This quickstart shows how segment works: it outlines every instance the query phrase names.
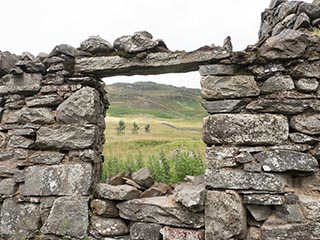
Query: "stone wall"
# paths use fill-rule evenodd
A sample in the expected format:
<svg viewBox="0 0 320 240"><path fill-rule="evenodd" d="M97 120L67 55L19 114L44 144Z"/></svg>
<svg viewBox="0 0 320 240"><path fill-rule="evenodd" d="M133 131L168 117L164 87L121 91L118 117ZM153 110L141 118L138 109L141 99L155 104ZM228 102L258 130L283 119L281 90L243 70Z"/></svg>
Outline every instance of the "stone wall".
<svg viewBox="0 0 320 240"><path fill-rule="evenodd" d="M56 46L50 54L41 54L35 57L28 53L19 56L6 52L0 52L0 108L1 112L0 135L0 239L165 239L191 240L240 239L320 239L320 179L318 162L320 158L320 92L319 88L320 70L320 57L319 38L316 33L320 23L320 5L302 2L279 0L272 0L268 9L263 13L259 41L242 52L233 52L230 38L226 39L223 47L205 46L191 52L179 51L170 51L162 40L154 40L151 34L145 31L118 38L113 45L97 36L89 38L77 49L64 44ZM204 180L200 177L178 185L173 190L161 183L153 183L147 170L143 169L129 176L119 175L105 183L99 183L102 161L101 153L104 140L104 117L108 102L104 85L100 78L119 75L152 74L187 72L200 71L202 88L203 106L210 115L204 120L203 139L207 145L206 152L207 169Z"/></svg>

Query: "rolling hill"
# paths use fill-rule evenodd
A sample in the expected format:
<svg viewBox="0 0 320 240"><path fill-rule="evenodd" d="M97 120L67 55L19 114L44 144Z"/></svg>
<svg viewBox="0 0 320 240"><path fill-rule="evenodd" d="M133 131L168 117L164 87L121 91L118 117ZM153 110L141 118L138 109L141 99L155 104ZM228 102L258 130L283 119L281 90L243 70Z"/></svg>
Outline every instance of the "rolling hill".
<svg viewBox="0 0 320 240"><path fill-rule="evenodd" d="M127 115L146 115L150 117L173 119L201 119L207 114L200 104L201 100L200 89L193 89L182 87L177 87L170 85L159 84L152 82L136 82L132 84L128 83L115 83L107 86L108 96L110 103L110 107L107 112L107 115L117 117L124 117Z"/></svg>

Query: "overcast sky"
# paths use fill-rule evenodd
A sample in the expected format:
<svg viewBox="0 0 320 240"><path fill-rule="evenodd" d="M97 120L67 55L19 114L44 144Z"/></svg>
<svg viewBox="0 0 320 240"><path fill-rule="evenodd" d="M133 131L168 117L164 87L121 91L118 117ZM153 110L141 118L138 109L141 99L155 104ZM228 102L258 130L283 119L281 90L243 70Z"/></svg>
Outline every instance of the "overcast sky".
<svg viewBox="0 0 320 240"><path fill-rule="evenodd" d="M260 13L269 6L269 0L85 0L1 0L0 5L1 12L0 17L1 27L0 50L19 54L26 50L36 55L40 52L49 53L55 45L63 43L78 47L82 41L92 35L99 35L111 43L118 37L124 35L129 35L136 31L146 30L153 34L155 39L162 38L171 50L194 50L204 45L222 45L223 39L230 34L235 50L242 50L249 44L256 43L260 20ZM199 73L190 73L188 74L169 74L144 77L138 76L107 79L106 82L123 81L134 81L145 80L161 82L178 86L199 87Z"/></svg>

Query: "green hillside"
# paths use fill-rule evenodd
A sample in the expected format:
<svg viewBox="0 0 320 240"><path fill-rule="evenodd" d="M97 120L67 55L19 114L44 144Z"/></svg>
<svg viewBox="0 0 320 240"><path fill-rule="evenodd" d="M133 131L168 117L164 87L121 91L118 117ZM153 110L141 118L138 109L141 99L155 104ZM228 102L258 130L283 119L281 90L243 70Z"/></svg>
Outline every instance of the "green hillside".
<svg viewBox="0 0 320 240"><path fill-rule="evenodd" d="M107 85L108 95L110 103L110 107L107 112L107 115L117 117L123 117L126 115L138 115L136 114L153 116L158 118L177 119L181 118L186 119L191 118L202 119L206 114L200 103L201 100L200 89L193 89L182 87L177 87L169 85L159 84L152 82L137 82L133 84L127 83L118 83Z"/></svg>

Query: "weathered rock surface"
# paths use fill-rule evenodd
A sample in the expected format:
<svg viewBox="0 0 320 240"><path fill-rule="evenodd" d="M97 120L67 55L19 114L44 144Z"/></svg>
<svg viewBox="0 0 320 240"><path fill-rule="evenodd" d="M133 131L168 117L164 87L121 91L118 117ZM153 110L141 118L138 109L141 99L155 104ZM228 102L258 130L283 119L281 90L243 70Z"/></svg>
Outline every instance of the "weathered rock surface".
<svg viewBox="0 0 320 240"><path fill-rule="evenodd" d="M175 228L166 226L160 230L161 234L162 234L163 240L204 240L205 238L205 232L203 229L199 230L188 229L180 228Z"/></svg>
<svg viewBox="0 0 320 240"><path fill-rule="evenodd" d="M84 149L92 146L95 142L97 131L94 125L85 124L85 125L74 124L72 125L57 125L43 126L38 130L37 134L37 138L36 142L41 149L63 149L67 150L74 149Z"/></svg>
<svg viewBox="0 0 320 240"><path fill-rule="evenodd" d="M23 136L11 136L8 145L8 147L17 148L29 148L34 144L34 140Z"/></svg>
<svg viewBox="0 0 320 240"><path fill-rule="evenodd" d="M165 52L149 53L145 58L141 59L137 58L138 57L127 59L119 56L103 57L80 58L76 58L75 71L80 73L89 74L94 74L95 76L104 77L120 75L127 75L129 76L138 74L145 75L155 74L174 73L194 71L197 71L200 65L205 62L219 60L228 57L230 54L225 50L221 48L213 48L207 51L201 50L190 52Z"/></svg>
<svg viewBox="0 0 320 240"><path fill-rule="evenodd" d="M206 162L207 168L213 170L221 168L229 167L233 167L237 165L237 162L236 157L239 153L239 148L235 147L216 147L212 146L214 147L207 147L206 150Z"/></svg>
<svg viewBox="0 0 320 240"><path fill-rule="evenodd" d="M137 171L132 173L132 180L141 186L147 188L153 185L154 183L154 181L148 168L142 168Z"/></svg>
<svg viewBox="0 0 320 240"><path fill-rule="evenodd" d="M204 207L205 196L206 192L205 188L205 184L199 185L195 185L191 183L181 183L175 187L174 192L173 190L173 195L176 201L181 203L181 204L189 209L199 212L203 211Z"/></svg>
<svg viewBox="0 0 320 240"><path fill-rule="evenodd" d="M172 188L168 185L163 183L155 183L149 188L143 192L140 196L140 198L144 198L153 197L162 196L173 193L172 192Z"/></svg>
<svg viewBox="0 0 320 240"><path fill-rule="evenodd" d="M204 226L204 218L203 213L197 213L190 211L186 208L180 204L175 201L172 195L170 196L156 197L150 198L136 199L120 203L116 206L119 208L120 217L134 221L138 221L156 223L172 226L192 228L199 228Z"/></svg>
<svg viewBox="0 0 320 240"><path fill-rule="evenodd" d="M298 115L293 117L290 122L290 125L295 129L300 132L312 135L319 134L320 134L320 114L301 114L303 115Z"/></svg>
<svg viewBox="0 0 320 240"><path fill-rule="evenodd" d="M291 59L296 58L302 55L305 51L307 47L308 41L307 35L299 31L289 30L291 29L286 29L279 34L275 36L268 38L262 46L261 49L261 56L267 58L268 60L285 59Z"/></svg>
<svg viewBox="0 0 320 240"><path fill-rule="evenodd" d="M317 195L313 196L307 195L299 195L299 199L301 208L304 215L307 219L312 221L319 222L320 220L320 203L319 196Z"/></svg>
<svg viewBox="0 0 320 240"><path fill-rule="evenodd" d="M115 202L105 199L103 200L99 199L95 199L91 201L91 207L94 214L101 216L113 217L117 217L119 216L119 212L116 206Z"/></svg>
<svg viewBox="0 0 320 240"><path fill-rule="evenodd" d="M249 189L265 191L276 192L282 192L284 187L288 184L287 179L280 175L265 173L257 173L247 172L236 170L219 169L221 170L206 170L206 185L216 189L225 189L244 190Z"/></svg>
<svg viewBox="0 0 320 240"><path fill-rule="evenodd" d="M54 107L59 105L63 100L63 98L57 94L49 94L47 95L42 95L33 97L29 97L25 99L27 107Z"/></svg>
<svg viewBox="0 0 320 240"><path fill-rule="evenodd" d="M62 153L51 151L38 151L29 156L29 161L33 163L40 164L48 164L46 165L56 164L60 163L64 157L64 154Z"/></svg>
<svg viewBox="0 0 320 240"><path fill-rule="evenodd" d="M153 240L160 240L161 238L160 230L162 227L161 225L154 223L147 223L137 222L132 225L130 229L130 236L132 240L140 240L144 239Z"/></svg>
<svg viewBox="0 0 320 240"><path fill-rule="evenodd" d="M229 239L233 237L244 237L247 228L246 215L246 210L244 209L240 195L233 191L219 192L221 191L207 191L206 197L205 208L205 239L216 239L218 240Z"/></svg>
<svg viewBox="0 0 320 240"><path fill-rule="evenodd" d="M320 141L320 139L314 137L301 133L293 132L295 133L290 133L289 136L290 140L294 142L294 143L298 143L313 144L318 141Z"/></svg>
<svg viewBox="0 0 320 240"><path fill-rule="evenodd" d="M126 224L123 219L111 218L104 218L96 216L91 217L91 228L98 232L101 236L105 236L109 237L125 235L125 234L129 233L129 230Z"/></svg>
<svg viewBox="0 0 320 240"><path fill-rule="evenodd" d="M267 151L256 154L255 157L262 165L263 170L269 172L281 172L294 170L297 171L316 172L319 166L317 160L313 156L309 154L292 151L282 150L275 150L273 151Z"/></svg>
<svg viewBox="0 0 320 240"><path fill-rule="evenodd" d="M87 234L87 229L89 225L89 220L88 197L61 197L56 199L51 210L48 218L42 227L41 232L48 234L64 235L74 237L80 238L84 238Z"/></svg>
<svg viewBox="0 0 320 240"><path fill-rule="evenodd" d="M119 185L115 186L107 184L99 183L101 184L98 184L96 189L99 196L106 199L113 200L129 200L137 198L139 198L141 191L140 191L134 187L127 185Z"/></svg>
<svg viewBox="0 0 320 240"><path fill-rule="evenodd" d="M18 56L7 51L3 51L5 52L0 52L0 78L10 72L10 71L15 65L15 63L19 61L19 56Z"/></svg>
<svg viewBox="0 0 320 240"><path fill-rule="evenodd" d="M15 93L25 94L34 93L38 92L40 89L40 82L42 79L42 75L40 74L30 74L24 73L20 75L16 75L10 74L6 75L0 79L0 95L3 95Z"/></svg>
<svg viewBox="0 0 320 240"><path fill-rule="evenodd" d="M303 215L300 207L299 204L283 204L285 205L276 206L275 209L275 213L274 215L279 219L288 223L301 222L303 222L305 219Z"/></svg>
<svg viewBox="0 0 320 240"><path fill-rule="evenodd" d="M54 195L58 196L65 195L86 195L90 194L90 190L92 183L93 179L92 172L92 168L91 164L64 164L66 165L48 166L34 166L28 167L25 171L25 185L23 195L26 196L47 196Z"/></svg>
<svg viewBox="0 0 320 240"><path fill-rule="evenodd" d="M252 216L256 221L263 221L265 220L271 215L272 211L271 207L267 206L259 205L247 205L246 207Z"/></svg>
<svg viewBox="0 0 320 240"><path fill-rule="evenodd" d="M319 83L317 79L315 78L301 78L303 79L299 79L296 83L296 86L298 90L305 92L314 92L318 89L319 85Z"/></svg>
<svg viewBox="0 0 320 240"><path fill-rule="evenodd" d="M235 76L210 76L202 77L201 82L202 92L201 90L202 98L208 100L212 100L230 98L239 98L244 97L255 96L259 95L260 91L255 81L253 76L243 75L239 75Z"/></svg>
<svg viewBox="0 0 320 240"><path fill-rule="evenodd" d="M239 112L244 108L247 103L246 101L242 100L219 100L215 101L205 101L201 102L201 104L207 111L207 112L211 114L216 113L228 113Z"/></svg>
<svg viewBox="0 0 320 240"><path fill-rule="evenodd" d="M46 124L54 123L54 116L51 110L46 108L23 108L19 110L5 110L3 114L2 122L8 124L16 124L14 123L24 124L28 123L43 124L48 123Z"/></svg>
<svg viewBox="0 0 320 240"><path fill-rule="evenodd" d="M0 227L1 237L12 237L8 239L27 238L33 238L36 234L36 232L40 226L40 217L39 206L35 204L25 203L18 203L13 199L5 199L1 208L1 223Z"/></svg>
<svg viewBox="0 0 320 240"><path fill-rule="evenodd" d="M300 63L299 63L291 68L290 75L296 78L320 78L320 71L319 69L320 65L320 61L314 61L312 62L304 61Z"/></svg>
<svg viewBox="0 0 320 240"><path fill-rule="evenodd" d="M279 74L269 78L262 84L261 88L261 92L264 93L271 93L275 92L284 91L293 90L295 87L294 83L292 79L289 75L279 75Z"/></svg>
<svg viewBox="0 0 320 240"><path fill-rule="evenodd" d="M82 42L81 41L80 48L81 50L95 54L100 53L100 54L107 53L114 50L113 49L112 45L109 42L99 36L91 36L86 40Z"/></svg>
<svg viewBox="0 0 320 240"><path fill-rule="evenodd" d="M84 87L74 93L66 100L58 106L57 111L56 117L58 122L70 124L73 123L83 124L88 123L93 123L91 124L97 123L98 119L100 116L100 109L99 100L100 100L98 91L90 87Z"/></svg>
<svg viewBox="0 0 320 240"><path fill-rule="evenodd" d="M204 126L203 139L208 145L217 144L254 145L279 144L288 138L288 124L287 119L281 116L266 114L255 115L251 114L240 114L236 115L232 114L215 114L204 119Z"/></svg>
<svg viewBox="0 0 320 240"><path fill-rule="evenodd" d="M16 184L15 179L11 178L7 178L0 180L0 195L7 197L11 196L15 193L16 189Z"/></svg>
<svg viewBox="0 0 320 240"><path fill-rule="evenodd" d="M283 195L259 194L251 194L249 195L244 195L244 203L248 204L261 205L267 205L265 206L272 205L283 205L285 202L285 198Z"/></svg>
<svg viewBox="0 0 320 240"><path fill-rule="evenodd" d="M213 75L220 76L231 76L236 74L239 72L240 68L238 65L230 65L218 64L215 64L211 65L201 65L199 69L199 72L201 76Z"/></svg>

